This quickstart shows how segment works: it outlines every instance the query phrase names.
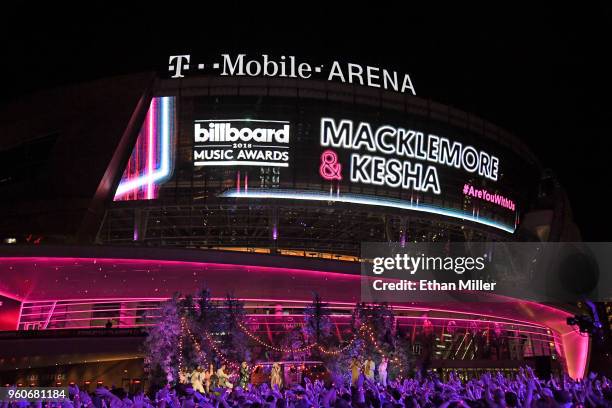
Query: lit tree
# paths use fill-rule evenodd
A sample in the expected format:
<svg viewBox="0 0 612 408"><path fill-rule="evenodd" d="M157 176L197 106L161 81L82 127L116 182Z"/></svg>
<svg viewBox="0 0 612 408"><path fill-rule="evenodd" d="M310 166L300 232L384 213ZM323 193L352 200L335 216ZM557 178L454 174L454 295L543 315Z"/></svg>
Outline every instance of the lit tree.
<svg viewBox="0 0 612 408"><path fill-rule="evenodd" d="M229 348L230 351L232 346L231 340L228 342L226 335L231 328L231 324L228 320L232 320L231 313L220 302L213 299L209 289L203 288L198 292L196 300L193 300L193 305L187 308L188 324L194 337L200 346L201 351L206 357L209 362L213 362L220 363L220 357L214 349L211 342L215 342L215 344L225 357Z"/></svg>
<svg viewBox="0 0 612 408"><path fill-rule="evenodd" d="M366 342L361 338L356 338L351 344L351 345L338 354L322 354L322 361L330 373L333 381L337 384L349 384L351 376L350 369L350 365L353 357L361 359L363 356L363 352ZM346 343L338 345L338 348L345 346Z"/></svg>
<svg viewBox="0 0 612 408"><path fill-rule="evenodd" d="M352 319L354 329L358 329L362 325L366 325L374 334L375 340L381 345L392 345L394 336L393 334L395 323L395 319L393 311L386 303L372 304L358 303L354 309Z"/></svg>
<svg viewBox="0 0 612 408"><path fill-rule="evenodd" d="M393 348L389 351L388 356L389 359L388 372L389 379L394 379L400 376L404 378L408 377L414 367L415 358L412 352L412 345L407 338L400 336L395 336L393 343Z"/></svg>
<svg viewBox="0 0 612 408"><path fill-rule="evenodd" d="M179 345L181 334L181 318L180 295L177 293L169 300L161 304L159 311L160 317L155 325L147 328L147 337L144 342L145 358L145 368L149 374L151 387L153 390L162 387L166 383L175 381L178 377L179 353Z"/></svg>
<svg viewBox="0 0 612 408"><path fill-rule="evenodd" d="M366 340L363 344L363 354L374 359L375 363L379 364L383 354L387 356L389 360L389 367L388 371L390 380L399 376L406 377L414 359L412 355L410 342L398 335L395 329L395 319L393 311L386 303L372 304L358 303L355 307L352 318L353 331L364 325L369 328L373 335L374 345L368 335L369 334L365 334Z"/></svg>
<svg viewBox="0 0 612 408"><path fill-rule="evenodd" d="M201 341L200 337L194 334L194 327L196 334L199 330L199 326L197 324L199 313L199 309L192 295L189 295L179 302L181 317L184 319L186 328L189 328L193 338L189 334L189 332L183 332L182 354L183 364L183 368L190 371L199 366L205 366L208 353L204 353L204 351L208 351L206 344ZM201 348L200 350L197 349L193 339L195 338Z"/></svg>
<svg viewBox="0 0 612 408"><path fill-rule="evenodd" d="M248 339L246 335L243 331L240 326L244 325L246 313L244 309L244 303L229 294L228 293L220 311L220 319L218 327L218 331L220 342L220 348L224 355L231 361L241 362L250 359L250 353L248 347Z"/></svg>
<svg viewBox="0 0 612 408"><path fill-rule="evenodd" d="M314 293L312 302L304 311L304 317L305 323L304 328L307 338L311 341L318 344L323 344L328 337L329 337L332 325L330 317L329 317L331 313L328 307L328 304L323 302L320 296L316 293Z"/></svg>
<svg viewBox="0 0 612 408"><path fill-rule="evenodd" d="M200 329L213 333L220 331L222 329L221 322L223 314L218 301L213 300L209 289L204 288L199 291L197 298L197 306L194 314L193 319Z"/></svg>
<svg viewBox="0 0 612 408"><path fill-rule="evenodd" d="M284 360L291 360L295 361L304 360L312 351L312 349L306 350L300 350L307 346L308 342L303 329L298 326L287 331L279 343L281 348L289 351L283 352L281 358Z"/></svg>

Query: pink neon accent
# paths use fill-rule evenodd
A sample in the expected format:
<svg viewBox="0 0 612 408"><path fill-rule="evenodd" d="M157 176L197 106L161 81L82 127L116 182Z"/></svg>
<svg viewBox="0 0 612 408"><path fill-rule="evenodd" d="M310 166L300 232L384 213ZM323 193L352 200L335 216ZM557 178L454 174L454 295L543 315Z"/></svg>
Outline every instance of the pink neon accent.
<svg viewBox="0 0 612 408"><path fill-rule="evenodd" d="M82 321L88 321L105 319L114 318L120 318L117 316L101 316L97 317L78 318L60 319L53 319L53 322L63 322ZM160 317L159 315L151 315L150 318L153 318ZM25 322L23 323L34 322L38 322L40 320L38 320L34 320ZM69 328L71 327L66 327Z"/></svg>
<svg viewBox="0 0 612 408"><path fill-rule="evenodd" d="M114 201L127 200L153 199L157 198L158 187L171 173L171 158L172 150L171 141L174 130L174 97L154 97L150 104L144 121L139 131L138 137L129 160L123 173L120 183L115 192Z"/></svg>
<svg viewBox="0 0 612 408"><path fill-rule="evenodd" d="M90 325L88 326L72 326L64 328L49 328L44 330L73 330L92 329L103 328L106 326L102 325ZM117 327L121 328L129 328L146 327L151 326L154 324L152 323L148 324L142 324L132 325L128 327L121 325Z"/></svg>
<svg viewBox="0 0 612 408"><path fill-rule="evenodd" d="M159 302L164 301L170 299L166 297L160 298L107 298L85 299L61 299L61 302L65 302L62 304L77 305L90 305L100 303L107 303L130 302ZM30 305L24 305L23 308L27 309L39 307L43 307L46 305L37 305L40 303L49 303L54 301L47 301L34 300L26 302ZM76 302L77 300L82 302Z"/></svg>
<svg viewBox="0 0 612 408"><path fill-rule="evenodd" d="M530 327L546 330L546 326L531 324L517 323L517 320L487 320L463 318L447 317L419 316L395 316L399 320L403 319L426 320L447 320L451 319L455 321L476 322L480 324L486 324L497 323L505 325L510 325ZM101 303L136 302L152 301L151 300L133 299L123 299L119 300L109 299L97 299L96 301L86 302L76 302L62 301L62 306L88 305L90 306ZM126 310L155 310L159 307L137 307L134 308L96 309L96 312ZM395 310L413 311L417 310L426 312L431 311L439 311L439 309L407 307L394 306ZM54 314L58 315L64 314L89 313L89 309L83 310L61 311ZM278 302L278 299L244 299L242 300L254 302ZM284 303L301 303L307 306L308 301L279 300ZM33 308L42 306L34 306L31 304L44 303L48 303L41 301L34 301L23 307L26 308ZM534 332L522 330L522 332L537 334L550 337L554 336L541 332ZM248 316L257 317L271 317L267 314L251 314ZM351 318L347 315L331 315L337 318ZM464 313L466 312L454 310L448 310L447 313ZM334 302L330 302L330 307L341 309L343 307L337 307ZM41 313L30 313L28 314L23 314L23 316L35 316ZM282 315L285 317L297 317L302 315ZM165 301L167 298L155 299L155 301ZM223 300L223 298L212 298L216 300ZM352 308L347 306L343 308L348 310Z"/></svg>
<svg viewBox="0 0 612 408"><path fill-rule="evenodd" d="M533 324L517 323L522 321L520 320L501 318L503 320L484 320L464 318L447 317L419 316L397 316L397 319L434 320L447 320L451 319L456 321L475 322L482 324L499 323L505 325L512 325L530 327L546 330L546 326ZM70 302L63 299L62 304L71 306L80 305L92 305L100 303L115 303L123 301L126 302L163 301L169 298L156 298L154 299L94 299L90 302ZM466 311L456 310L446 310L429 308L393 306L395 310L430 312L441 312L453 314L461 313L465 315ZM290 303L300 303L305 306L311 302L307 301L301 301L277 299L263 299L257 298L255 299L243 299L243 301L250 302L258 302L269 303L273 302ZM32 306L32 304L43 303L48 303L48 301L34 301L23 307L26 308L42 307L40 306ZM329 301L330 307L339 308L336 304L347 304L341 302L337 303ZM154 310L158 308L130 308L125 310L142 310L147 309ZM58 312L58 314L67 313L82 313L87 311L71 311L67 312ZM95 311L115 311L121 309L101 309ZM548 334L540 332L528 332L535 333L546 336L552 336ZM351 316L337 315L338 318L345 317L347 318ZM345 307L346 310L351 309L353 305ZM38 315L38 313L34 314L27 314L27 316ZM216 300L223 300L223 298L213 298ZM256 313L250 316L258 316ZM270 315L260 315L264 317Z"/></svg>
<svg viewBox="0 0 612 408"><path fill-rule="evenodd" d="M193 288L193 280L180 278L190 276L195 271L205 278L212 291L219 292L227 287L228 280L236 284L236 293L243 301L250 301L298 304L310 303L310 293L300 289L317 286L325 290L321 295L336 302L329 302L350 307L359 299L360 276L324 271L250 265L135 259L47 257L0 258L0 264L14 272L3 275L0 291L16 293L18 297L39 304L55 300L68 301L65 297L72 296L76 302L122 300L128 301L136 299L161 300L168 298L175 289L187 293ZM398 310L417 310L421 311L472 314L496 320L504 319L533 326L536 321L560 335L559 341L563 346L568 372L574 378L581 378L584 374L588 353L589 339L579 335L565 324L565 320L570 314L550 306L513 299L515 300L492 305L488 304L448 303L441 308L418 305L411 306L393 305ZM101 279L91 287L90 279L103 275L99 268L110 275L106 281ZM159 285L161 297L146 296ZM258 290L263 296L254 298L248 294ZM255 279L261 284L255 288L247 277ZM155 283L146 283L145 276L150 276L156 279ZM289 288L294 299L288 299L284 288ZM126 296L118 297L112 293L118 291ZM124 277L128 283L118 285ZM86 294L85 288L89 289L89 297ZM32 309L23 306L23 311ZM487 313L487 307L493 314ZM164 279L171 279L166 284ZM69 279L65 284L64 277Z"/></svg>
<svg viewBox="0 0 612 408"><path fill-rule="evenodd" d="M10 294L10 293L0 290L0 296L6 297L13 300L21 301L24 299L14 294ZM5 259L7 258L2 258ZM0 261L1 263L1 258Z"/></svg>
<svg viewBox="0 0 612 408"><path fill-rule="evenodd" d="M23 301L20 305L20 308L18 317L16 322L16 326L15 330L19 330L19 325L20 323L23 310L23 305L24 307Z"/></svg>
<svg viewBox="0 0 612 408"><path fill-rule="evenodd" d="M153 174L154 170L154 153L153 155L154 147L154 137L155 133L154 130L155 104L155 100L152 100L150 105L148 122L149 126L148 133L148 170L147 174L150 178ZM147 185L147 199L153 199L153 183L151 178Z"/></svg>
<svg viewBox="0 0 612 408"><path fill-rule="evenodd" d="M396 316L397 319L406 319L451 320L471 322L475 321L482 324L497 323L508 325L531 327L546 330L546 326L534 324L518 323L520 320L501 318L503 320L486 320L449 317L436 317L428 316L424 317L414 316ZM71 306L80 305L92 305L102 303L135 302L139 302L156 301L161 302L169 298L137 299L132 298L114 299L108 299L93 299L89 302L72 302L68 300L62 300L62 305L67 305ZM394 306L394 310L403 311L438 312L455 313L465 313L464 311L435 309L431 308ZM303 301L279 299L245 299L241 299L246 302L260 302L267 303L271 302L294 303L299 303L305 307L311 302L307 301ZM340 302L329 302L330 307L337 309L351 310L354 305ZM22 307L27 309L39 307L49 306L51 305L35 306L40 303L49 303L49 301L32 301ZM159 308L125 308L121 310L154 310ZM76 311L59 312L56 314L69 313L78 313L89 312L89 310L81 311ZM115 311L121 309L100 309L96 311ZM339 318L351 318L347 315L333 315ZM254 313L249 316L270 316L266 314L260 315ZM24 314L24 316L40 315L39 313ZM546 336L552 336L545 333L537 333ZM213 298L213 300L223 300L223 298ZM347 305L343 307L337 305ZM292 315L283 315L287 317Z"/></svg>
<svg viewBox="0 0 612 408"><path fill-rule="evenodd" d="M163 301L170 298L167 297L123 298L63 298L62 302L79 301L79 303L69 303L72 305L89 305L102 302L107 303L111 303L125 301L136 301L140 302L153 301ZM429 307L418 307L394 305L393 309L427 312L456 313L468 313L463 310L444 309ZM311 304L310 300L302 300L278 298L255 298L241 297L241 300L248 302L273 302ZM503 319L508 320L514 324L520 323L525 326L533 327L546 328L544 325L539 325L529 321L491 315L483 313L477 313L481 316L494 319ZM352 308L356 305L352 302L328 301L329 305L345 305L347 310ZM535 304L555 312L560 312L570 316L570 314L547 305ZM195 262L167 261L161 261L163 263L192 264L200 264ZM56 301L55 300L33 300L27 302L29 303L48 303ZM228 266L242 267L246 269L253 268L262 268L256 266L234 265L228 264ZM106 259L97 259L102 262L107 261L114 262L126 260L105 258ZM333 272L329 272L307 271L320 274L341 275ZM74 259L87 260L90 258L45 258L50 260L59 259ZM305 271L303 270L280 268L289 271ZM435 319L445 319L442 317L429 317L430 320ZM160 261L136 260L142 262L160 262ZM223 264L216 264L208 263L208 265L225 265ZM215 300L222 300L225 298L212 298ZM490 322L495 322L500 320L490 320ZM23 306L29 308L36 306ZM27 258L15 258L22 260ZM352 276L356 279L360 276ZM482 320L482 322L487 322L487 320Z"/></svg>
<svg viewBox="0 0 612 408"><path fill-rule="evenodd" d="M342 180L341 169L342 171L342 165L339 163L338 156L334 151L330 150L325 150L321 155L321 163L319 168L319 172L322 178L329 181L336 180Z"/></svg>
<svg viewBox="0 0 612 408"><path fill-rule="evenodd" d="M561 335L561 340L565 356L568 372L572 378L579 379L583 378L586 371L587 362L589 351L589 338L585 336L584 337L575 332L569 332ZM577 335L580 339L576 339Z"/></svg>
<svg viewBox="0 0 612 408"><path fill-rule="evenodd" d="M497 205L515 212L516 207L514 202L510 199L506 197L496 193L492 193L484 189L479 189L468 183L464 184L462 191L464 195L480 199Z"/></svg>
<svg viewBox="0 0 612 408"><path fill-rule="evenodd" d="M129 311L152 310L157 310L161 308L157 307L145 307L143 308L125 308L103 309L95 309L96 313L101 312ZM72 315L74 314L85 313L89 314L93 311L90 309L86 309L82 310L74 310L54 311L52 315L58 316L68 314ZM28 316L40 316L42 313L31 313L27 314L22 314L21 317ZM104 301L88 303L86 304L92 306L96 304L103 303L110 303L106 300ZM71 306L75 305L75 303L61 303L60 306Z"/></svg>

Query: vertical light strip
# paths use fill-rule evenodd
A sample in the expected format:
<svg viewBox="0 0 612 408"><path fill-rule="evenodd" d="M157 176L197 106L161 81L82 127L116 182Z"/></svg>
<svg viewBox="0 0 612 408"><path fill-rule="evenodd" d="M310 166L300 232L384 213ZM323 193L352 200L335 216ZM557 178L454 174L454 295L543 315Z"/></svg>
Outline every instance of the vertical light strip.
<svg viewBox="0 0 612 408"><path fill-rule="evenodd" d="M18 314L17 324L15 330L20 330L21 321L23 313L23 309L25 301L20 301L19 316Z"/></svg>
<svg viewBox="0 0 612 408"><path fill-rule="evenodd" d="M47 318L44 324L43 329L47 329L55 310L57 304L57 300L53 302L52 306L49 311L48 314Z"/></svg>
<svg viewBox="0 0 612 408"><path fill-rule="evenodd" d="M154 170L153 161L154 152L153 154L154 146L154 138L155 134L154 129L155 105L155 99L153 99L150 106L149 110L148 137L148 152L147 175L148 182L147 185L147 199L153 199L153 176Z"/></svg>
<svg viewBox="0 0 612 408"><path fill-rule="evenodd" d="M172 159L171 154L171 133L174 127L173 108L173 97L156 97L152 101L141 132L146 157L145 165L140 176L133 177L125 171L122 180L115 193L115 200L125 198L127 193L135 192L134 199L138 199L138 191L147 199L156 199L157 186L158 182L171 174Z"/></svg>
<svg viewBox="0 0 612 408"><path fill-rule="evenodd" d="M161 172L163 174L167 174L169 171L169 165L170 159L169 155L170 147L170 137L169 114L169 97L161 97L162 114L161 121L162 142L161 151L162 149Z"/></svg>

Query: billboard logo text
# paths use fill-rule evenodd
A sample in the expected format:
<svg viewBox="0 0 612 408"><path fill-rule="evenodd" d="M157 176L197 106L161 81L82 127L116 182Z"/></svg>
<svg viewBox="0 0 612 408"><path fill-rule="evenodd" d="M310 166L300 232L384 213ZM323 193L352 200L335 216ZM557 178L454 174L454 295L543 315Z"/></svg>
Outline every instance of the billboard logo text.
<svg viewBox="0 0 612 408"><path fill-rule="evenodd" d="M245 166L268 167L289 167L289 159L290 126L289 121L247 119L196 120L194 124L194 147L193 154L194 166Z"/></svg>

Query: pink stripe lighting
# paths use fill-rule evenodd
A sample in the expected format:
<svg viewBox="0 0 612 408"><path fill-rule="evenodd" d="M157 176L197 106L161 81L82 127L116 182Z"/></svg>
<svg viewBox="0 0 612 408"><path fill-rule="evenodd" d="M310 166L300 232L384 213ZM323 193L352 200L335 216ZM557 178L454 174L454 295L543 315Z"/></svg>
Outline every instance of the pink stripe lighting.
<svg viewBox="0 0 612 408"><path fill-rule="evenodd" d="M69 302L62 295L71 296L75 303L120 301L162 301L169 296L150 297L144 296L98 296L78 297L78 292L74 286L54 286L53 282L45 283L45 279L60 268L58 273L73 274L83 280L86 272L93 277L100 267L111 273L116 270L135 281L145 276L149 271L157 277L174 278L177 285L182 281L179 277L184 273L191 276L191 272L198 271L220 290L234 283L232 276L246 277L243 282L249 282L248 276L256 277L266 284L273 282L294 282L289 291L264 289L273 296L250 297L248 293L261 289L247 283L239 287L243 292L237 295L244 301L304 305L310 303L305 291L311 285L319 285L329 293L324 294L333 307L353 307L354 291L358 300L361 276L357 275L315 270L238 264L135 259L48 257L14 258L0 258L0 266L12 267L12 274L6 274L7 280L2 282L2 290L14 292L21 288L23 300L41 305L53 301ZM420 304L416 305L392 305L396 310L478 315L486 319L508 324L523 324L535 328L550 328L552 332L559 335L570 376L582 379L588 357L589 339L581 336L566 325L565 320L570 314L550 306L531 302L509 299L496 305L484 304L453 303L438 307ZM23 278L15 280L11 277L27 273L35 280L33 284L20 287L23 283ZM22 312L26 312L32 308L24 307ZM131 290L136 293L133 288L125 287L126 291ZM429 319L444 319L439 317L430 317ZM486 307L491 307L487 315ZM347 290L339 291L340 286ZM141 294L147 291L138 289ZM485 321L475 319L481 324Z"/></svg>
<svg viewBox="0 0 612 408"><path fill-rule="evenodd" d="M77 305L90 305L101 302L105 303L124 302L135 302L160 301L164 301L170 299L167 297L159 297L157 298L104 298L76 299L72 299L62 298L61 301L70 306ZM29 301L28 299L27 303L29 304L23 306L25 310L27 308L43 307L38 303L48 303L56 301L54 300L33 300ZM76 303L72 302L83 301Z"/></svg>
<svg viewBox="0 0 612 408"><path fill-rule="evenodd" d="M165 297L160 297L158 298L111 298L73 299L62 299L62 302L82 301L78 303L69 303L70 306L77 305L90 305L96 303L108 303L126 301L132 302L137 301L141 302L148 301L164 301L170 298ZM491 322L520 325L531 327L547 329L547 327L533 322L522 320L505 318L488 314L478 313L482 317L502 320L474 320L482 323ZM423 307L418 307L394 305L394 310L407 311L434 312L457 314L461 313L465 314L470 312L458 310ZM297 303L306 306L312 302L305 300L270 298L240 298L245 302L257 302L268 303L272 302L289 303ZM348 309L352 309L355 303L345 302L329 301L330 306L335 307L339 305L343 305ZM56 300L40 300L38 301L28 301L28 305L23 308L39 307L37 306L29 306L30 304L41 303L48 303ZM432 320L438 319L443 320L446 318L440 317L427 317ZM545 306L556 312L561 312L560 310L544 305L537 306ZM407 316L399 316L399 318L418 318ZM331 273L329 272L307 271L318 273ZM162 261L165 262L175 262L184 263L179 261ZM213 298L213 300L223 300L223 298ZM474 319L462 319L467 321L471 321ZM241 265L234 265L238 267L245 267ZM453 320L462 320L455 317Z"/></svg>
<svg viewBox="0 0 612 408"><path fill-rule="evenodd" d="M56 322L63 322L84 321L100 320L105 319L120 319L120 317L118 316L100 316L98 317L77 318L61 319L54 319L51 321ZM24 322L22 323L38 322L42 322L45 320L34 320L30 321ZM149 316L151 319L156 318L161 316L159 315L153 315ZM128 326L132 328L132 325ZM122 326L125 327L129 327L127 326ZM66 327L69 328L73 328L71 327Z"/></svg>
<svg viewBox="0 0 612 408"><path fill-rule="evenodd" d="M158 307L149 307L147 308L126 308L104 309L96 309L95 312L133 311L154 310L161 309ZM91 309L86 309L82 310L74 310L54 311L53 315L57 316L65 314L91 313ZM30 313L26 314L22 314L22 317L29 316L38 316L42 313ZM72 303L61 303L60 306L72 306ZM93 305L96 303L89 303L89 305ZM105 300L103 303L107 303Z"/></svg>
<svg viewBox="0 0 612 408"><path fill-rule="evenodd" d="M17 318L17 320L15 326L15 330L19 330L19 326L20 324L21 318L23 311L23 301L20 305L19 314Z"/></svg>
<svg viewBox="0 0 612 408"><path fill-rule="evenodd" d="M216 267L224 267L246 269L263 269L271 272L276 271L285 272L305 272L309 274L323 275L329 275L333 277L343 276L353 280L357 280L361 277L357 275L347 275L330 272L284 268L264 268L260 266L256 266L210 263L206 263L205 265ZM202 266L204 264L196 262L170 261L135 259L124 259L98 258L97 262L105 262L121 264L157 264ZM400 310L421 311L425 312L429 311L447 313L466 313L465 311L459 310L424 307L418 307L394 305L394 309ZM242 300L248 302L274 302L310 304L310 301L306 300L267 298L249 298L243 297ZM88 299L78 298L73 299L65 298L62 302L68 302L72 300L84 302L85 301L99 302L128 301L134 301L137 299L131 298L92 298ZM49 260L66 261L73 262L76 260L83 262L93 261L88 258L45 258ZM570 314L547 305L538 304L533 302L523 302L529 304L563 313L569 318ZM528 321L517 319L511 319L513 322L522 323L529 326L545 328L547 326L539 325L532 321ZM167 300L167 297L153 297L149 298L138 298L137 301L160 301ZM329 301L328 303L335 305L344 305L351 309L355 303L347 302ZM47 303L56 301L56 299L49 299L45 300L28 301L28 303ZM479 313L479 316L498 319L501 317L482 313ZM29 258L3 258L0 261L9 259L20 260L25 260ZM70 305L87 304L91 303L71 303ZM222 300L222 298L214 298L217 300ZM35 258L39 260L42 258Z"/></svg>
<svg viewBox="0 0 612 408"><path fill-rule="evenodd" d="M543 326L527 325L510 322L487 320L471 319L448 317L412 316L395 316L399 320L441 320L446 321L450 320L464 322L473 322L481 324L488 324L497 323L507 327L511 325L531 327L547 329ZM160 308L157 307L153 308L127 308L105 309L95 309L96 312L112 311L157 310ZM90 309L86 310L72 311L61 311L50 313L56 316L68 314L91 313ZM69 321L94 320L99 319L96 317L90 317L86 318L53 319L54 322L61 321ZM248 316L252 318L262 317L268 319L277 319L278 316L267 314L249 314ZM535 334L548 337L555 337L551 334L517 329L522 333ZM352 316L333 314L329 316L335 319L344 319L348 320ZM281 318L300 318L304 315L296 314L282 314ZM22 317L29 316L39 316L42 314L49 314L49 312L22 314ZM97 303L107 303L109 300L100 300L100 302L87 303L87 305L93 305ZM75 303L62 303L61 306L71 306ZM26 306L32 308L36 306ZM30 322L37 321L32 319ZM104 316L100 316L99 318L104 318ZM459 312L463 314L466 312ZM444 325L437 325L440 327Z"/></svg>
<svg viewBox="0 0 612 408"><path fill-rule="evenodd" d="M153 101L150 106L149 115L149 125L148 144L147 148L148 152L148 175L153 174L154 164L154 156L153 151L155 146L154 139L155 131L153 118L155 117L155 104ZM153 188L153 179L149 177L147 187L147 199L152 199L153 196L152 192Z"/></svg>
<svg viewBox="0 0 612 408"><path fill-rule="evenodd" d="M63 328L48 328L44 330L77 330L75 329L83 330L100 328L104 328L106 326L102 325L74 325L76 326L71 326ZM128 326L117 326L120 328L141 328L154 326L154 323L145 323L141 324L136 324ZM21 329L16 329L19 330L23 330Z"/></svg>
<svg viewBox="0 0 612 408"><path fill-rule="evenodd" d="M18 301L22 301L23 299L23 297L21 297L15 294L10 293L0 290L0 296L1 296L14 300Z"/></svg>
<svg viewBox="0 0 612 408"><path fill-rule="evenodd" d="M431 312L452 313L461 313L465 314L470 312L459 310L422 307L403 306L399 305L392 305L395 310ZM535 324L534 322L522 320L512 319L481 313L478 315L489 318L494 318L505 320L511 320L507 323L516 324L521 323L526 326L542 328L546 328L547 326ZM273 302L273 301L285 303L295 303L310 304L312 301L301 300L279 299L246 298L242 298L243 301L264 302ZM354 303L329 301L329 305L345 305L350 309L354 308ZM552 307L531 302L527 302L540 306L550 307L551 311L566 313ZM437 319L434 317L429 317L429 319ZM499 322L501 321L497 320L495 321Z"/></svg>

